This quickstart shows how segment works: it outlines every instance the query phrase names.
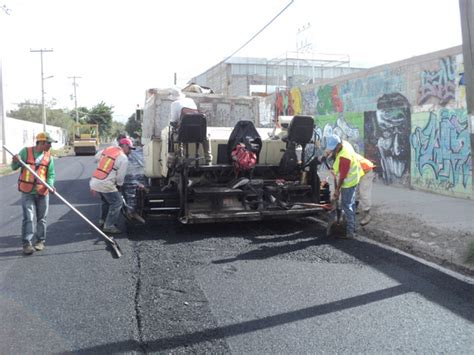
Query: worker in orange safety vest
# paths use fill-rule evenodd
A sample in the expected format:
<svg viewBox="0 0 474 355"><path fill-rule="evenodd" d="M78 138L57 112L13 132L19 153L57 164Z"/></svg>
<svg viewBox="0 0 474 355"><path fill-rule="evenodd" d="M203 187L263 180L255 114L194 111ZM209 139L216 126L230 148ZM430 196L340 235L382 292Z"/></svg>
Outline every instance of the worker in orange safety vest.
<svg viewBox="0 0 474 355"><path fill-rule="evenodd" d="M42 183L27 169L20 164L19 158L34 171L49 185L54 188L55 175L54 170L54 162L50 152L51 144L58 142L52 139L48 133L42 132L36 135L36 145L33 147L24 147L17 155L13 156L11 166L12 170L16 170L21 167L18 183L18 189L21 193L21 199L23 214L21 234L22 234L23 252L26 256L32 254L36 251L42 251L45 247L46 238L47 220L49 205L49 189ZM34 245L31 243L35 240Z"/></svg>
<svg viewBox="0 0 474 355"><path fill-rule="evenodd" d="M121 138L118 143L118 146L110 146L97 153L95 157L98 162L97 167L93 173L90 182L90 189L99 193L102 202L99 221L99 225L105 233L116 234L122 233L116 225L118 221L123 203L123 198L120 191L122 187L127 172L128 162L127 156L135 149L131 138Z"/></svg>
<svg viewBox="0 0 474 355"><path fill-rule="evenodd" d="M356 192L356 201L357 209L362 210L363 216L359 224L363 226L368 224L371 220L370 210L372 205L372 194L373 182L375 178L374 167L375 169L375 164L361 155L356 152L356 157L359 162L364 174L361 178Z"/></svg>

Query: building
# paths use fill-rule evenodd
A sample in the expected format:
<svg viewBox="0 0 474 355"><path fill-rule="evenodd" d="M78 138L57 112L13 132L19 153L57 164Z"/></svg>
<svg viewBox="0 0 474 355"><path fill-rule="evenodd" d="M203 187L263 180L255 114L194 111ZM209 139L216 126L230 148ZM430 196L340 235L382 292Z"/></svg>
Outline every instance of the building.
<svg viewBox="0 0 474 355"><path fill-rule="evenodd" d="M289 89L296 86L321 82L326 79L333 78L365 69L350 67L349 56L337 55L318 55L318 58L306 56L288 51L284 56L272 59L244 57L232 57L215 65L203 73L193 78L188 82L211 88L217 94L232 96L264 95L273 93L277 89Z"/></svg>

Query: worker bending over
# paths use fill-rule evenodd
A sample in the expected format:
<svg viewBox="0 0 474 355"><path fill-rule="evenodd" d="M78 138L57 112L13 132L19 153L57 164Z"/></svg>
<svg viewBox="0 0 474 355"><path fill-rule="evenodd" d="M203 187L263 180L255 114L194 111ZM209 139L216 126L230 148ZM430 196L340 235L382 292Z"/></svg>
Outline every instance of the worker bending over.
<svg viewBox="0 0 474 355"><path fill-rule="evenodd" d="M336 200L341 196L341 203L346 219L346 238L354 238L355 234L355 206L356 188L363 173L353 147L349 142L343 141L336 135L331 135L326 140L326 150L335 157L333 168L336 179L336 185L334 189L333 199Z"/></svg>
<svg viewBox="0 0 474 355"><path fill-rule="evenodd" d="M117 234L122 232L116 225L118 221L123 202L122 192L118 191L122 188L127 171L128 161L127 157L135 148L130 138L121 138L118 146L110 146L101 151L96 154L95 159L99 163L91 178L90 183L90 189L99 193L102 202L99 223L99 225L105 233Z"/></svg>

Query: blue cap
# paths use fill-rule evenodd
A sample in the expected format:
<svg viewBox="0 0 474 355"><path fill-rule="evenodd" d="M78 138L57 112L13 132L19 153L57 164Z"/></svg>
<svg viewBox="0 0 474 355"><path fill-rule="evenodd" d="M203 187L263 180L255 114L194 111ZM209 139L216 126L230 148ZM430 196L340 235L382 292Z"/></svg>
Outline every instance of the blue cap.
<svg viewBox="0 0 474 355"><path fill-rule="evenodd" d="M334 134L326 138L326 149L330 150L334 150L336 148L337 144L341 143L341 141L340 137Z"/></svg>

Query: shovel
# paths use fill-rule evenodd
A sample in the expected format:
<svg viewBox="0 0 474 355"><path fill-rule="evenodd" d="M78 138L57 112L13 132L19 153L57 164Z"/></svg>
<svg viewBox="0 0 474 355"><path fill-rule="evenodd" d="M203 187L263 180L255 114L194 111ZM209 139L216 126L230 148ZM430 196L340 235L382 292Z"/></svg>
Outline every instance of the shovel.
<svg viewBox="0 0 474 355"><path fill-rule="evenodd" d="M334 201L330 204L334 207L329 213L328 223L326 231L326 237L345 237L347 232L346 229L346 221L342 212L340 205L340 199L339 197ZM336 176L331 172L334 178L334 189L337 184ZM331 169L326 161L324 162L329 171Z"/></svg>
<svg viewBox="0 0 474 355"><path fill-rule="evenodd" d="M72 205L56 191L48 184L33 170L18 157L20 164L31 173L43 184L47 187L50 192L54 194L72 210L77 214L86 222L91 226L103 237L113 250L116 257L120 258L122 255L121 249L113 237L109 237L104 233L88 219ZM15 156L4 144L2 149L5 149L10 155Z"/></svg>
<svg viewBox="0 0 474 355"><path fill-rule="evenodd" d="M326 237L342 237L346 236L346 221L341 210L339 198L332 204L336 206L329 212L329 218L326 233Z"/></svg>

